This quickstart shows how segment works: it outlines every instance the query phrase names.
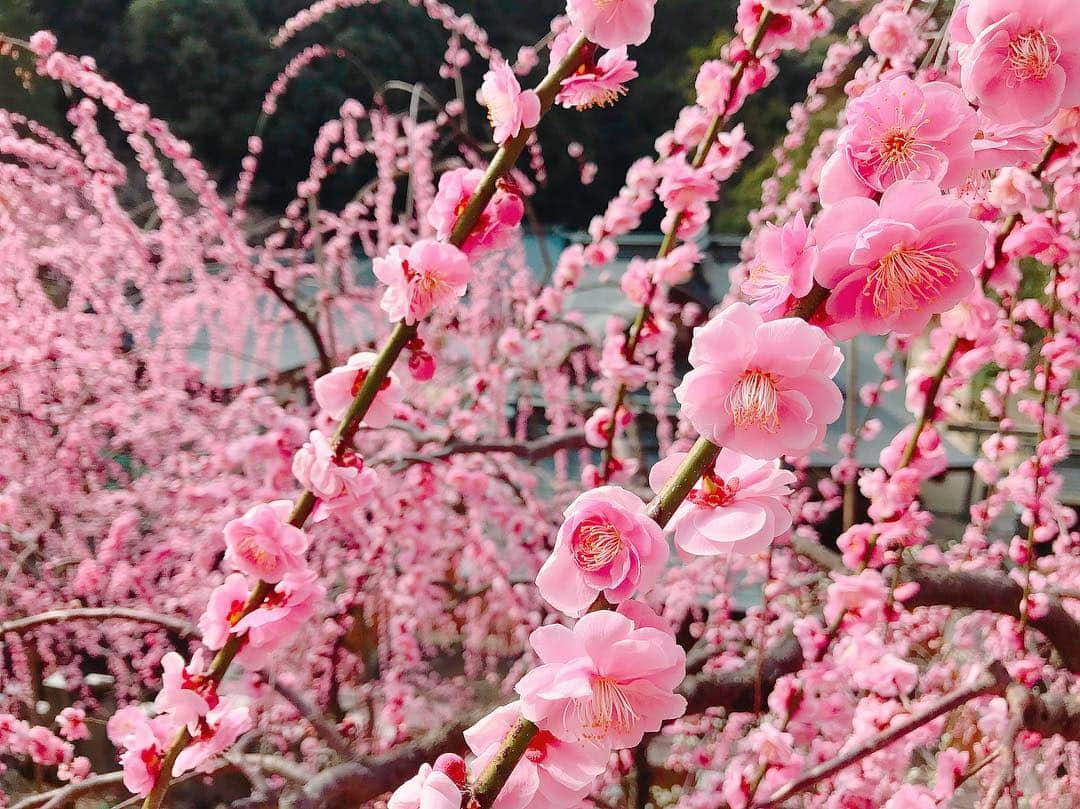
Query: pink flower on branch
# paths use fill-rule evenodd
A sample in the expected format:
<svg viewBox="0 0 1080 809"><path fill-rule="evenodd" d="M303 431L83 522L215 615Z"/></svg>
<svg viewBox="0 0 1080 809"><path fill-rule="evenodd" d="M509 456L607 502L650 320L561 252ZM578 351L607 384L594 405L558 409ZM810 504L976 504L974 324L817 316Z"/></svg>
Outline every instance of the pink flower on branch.
<svg viewBox="0 0 1080 809"><path fill-rule="evenodd" d="M827 425L839 418L843 404L840 391L831 378L842 364L842 353L821 330L799 319L789 318L767 322L745 303L734 303L695 332L688 356L693 368L674 391L684 415L701 435L718 445L763 460L810 450L823 439Z"/></svg>
<svg viewBox="0 0 1080 809"><path fill-rule="evenodd" d="M540 100L535 91L522 89L511 67L504 61L497 61L485 75L478 96L480 103L487 108L487 115L493 130L493 141L500 145L515 137L524 129L531 129L538 124L541 112Z"/></svg>
<svg viewBox="0 0 1080 809"><path fill-rule="evenodd" d="M788 532L792 523L792 516L786 503L796 479L792 472L780 469L778 461L757 460L725 448L720 451L712 470L706 470L701 480L675 512L667 527L673 533L676 546L684 553L705 556L719 555L733 549L740 553L753 553L765 549L775 538ZM659 492L686 457L686 453L675 453L655 464L650 473L649 482L653 490Z"/></svg>
<svg viewBox="0 0 1080 809"><path fill-rule="evenodd" d="M243 574L233 573L226 577L225 581L211 592L205 611L199 619L198 626L204 646L214 651L223 647L236 623L243 617L244 607L250 595L250 587L247 579Z"/></svg>
<svg viewBox="0 0 1080 809"><path fill-rule="evenodd" d="M542 596L556 608L573 616L582 615L601 592L613 604L628 599L635 591L644 592L651 588L664 568L669 552L660 527L647 515L645 504L634 494L615 486L604 486L582 494L567 507L564 522L559 530L554 549L537 575L536 582Z"/></svg>
<svg viewBox="0 0 1080 809"><path fill-rule="evenodd" d="M523 716L557 738L570 743L591 742L616 749L637 746L646 732L656 732L664 721L681 716L686 708L685 698L672 692L685 676L685 654L668 631L658 628L659 620L646 606L634 604L633 614L639 615L639 620L606 610L591 613L580 619L572 630L559 624L540 627L530 635L530 643L543 664L526 674L515 687L521 698Z"/></svg>
<svg viewBox="0 0 1080 809"><path fill-rule="evenodd" d="M238 570L251 576L272 583L280 581L287 574L302 571L306 567L303 555L309 545L306 533L286 522L293 507L291 501L279 500L255 506L242 516L227 523L224 530L226 549L225 559Z"/></svg>
<svg viewBox="0 0 1080 809"><path fill-rule="evenodd" d="M314 394L317 402L330 418L339 420L343 417L357 394L376 358L374 352L361 352L352 355L344 366L339 366L314 382ZM395 411L402 399L401 385L396 374L391 371L387 375L361 423L373 428L385 427L393 419Z"/></svg>
<svg viewBox="0 0 1080 809"><path fill-rule="evenodd" d="M742 293L751 300L751 306L769 317L781 314L793 297L800 298L811 290L817 259L817 251L805 222L804 215L800 212L781 227L768 223L756 241L756 254L746 279L741 286Z"/></svg>
<svg viewBox="0 0 1080 809"><path fill-rule="evenodd" d="M427 763L421 765L418 773L400 786L390 797L387 803L387 809L460 809L462 801L462 793L460 788L446 773L435 770Z"/></svg>
<svg viewBox="0 0 1080 809"><path fill-rule="evenodd" d="M177 777L191 771L206 772L212 771L212 762L236 743L242 734L251 728L252 722L248 708L224 700L218 707L210 711L193 737L192 741L178 754L172 769L172 776Z"/></svg>
<svg viewBox="0 0 1080 809"><path fill-rule="evenodd" d="M447 308L465 293L471 274L469 261L463 252L451 244L429 240L421 240L410 247L392 246L386 256L374 259L373 270L376 277L387 287L379 303L392 322L401 321L411 326L424 319L436 308Z"/></svg>
<svg viewBox="0 0 1080 809"><path fill-rule="evenodd" d="M81 708L69 707L63 709L57 717L56 722L58 726L60 736L69 741L75 741L90 738L90 729L86 722L86 712Z"/></svg>
<svg viewBox="0 0 1080 809"><path fill-rule="evenodd" d="M168 714L178 726L186 726L192 734L197 733L200 722L218 703L216 686L212 680L206 680L201 650L196 652L190 665L186 665L182 657L177 652L169 652L162 659L163 676L162 687L155 700L155 708L159 714Z"/></svg>
<svg viewBox="0 0 1080 809"><path fill-rule="evenodd" d="M592 42L604 48L614 49L630 45L642 45L649 37L654 16L656 0L567 0L567 13L573 25L583 33Z"/></svg>
<svg viewBox="0 0 1080 809"><path fill-rule="evenodd" d="M1047 124L1061 108L1080 104L1080 20L1073 0L973 0L966 8L965 24L972 43L960 49L961 83L964 91L986 115L1001 123Z"/></svg>
<svg viewBox="0 0 1080 809"><path fill-rule="evenodd" d="M500 184L460 248L467 256L474 257L484 252L505 246L522 219L524 208L520 195L504 184ZM440 178L437 193L427 213L428 222L435 230L437 237L442 240L448 239L484 176L484 172L479 169L458 168L444 173Z"/></svg>
<svg viewBox="0 0 1080 809"><path fill-rule="evenodd" d="M973 140L978 129L978 118L957 89L943 81L921 85L902 75L876 85L848 104L847 119L850 124L823 170L820 192L823 204L831 204L851 195L870 196L903 179L934 181L944 188L952 188L963 182L974 160Z"/></svg>
<svg viewBox="0 0 1080 809"><path fill-rule="evenodd" d="M137 706L129 706L118 710L107 722L107 733L109 740L122 751L118 759L122 769L124 786L135 795L147 795L153 787L162 771L165 751L175 735L177 727L169 717L159 716L152 719Z"/></svg>
<svg viewBox="0 0 1080 809"><path fill-rule="evenodd" d="M610 755L608 747L586 739L572 742L563 740L548 731L541 730L532 738L491 809L546 809L551 806L573 806L589 793L597 776L604 772ZM498 752L507 735L521 714L521 702L517 701L496 709L464 732L465 741L476 757L472 765L474 774L482 773Z"/></svg>
<svg viewBox="0 0 1080 809"><path fill-rule="evenodd" d="M245 636L245 643L237 659L244 665L254 669L265 666L275 652L293 639L304 624L309 621L326 595L326 588L318 579L314 571L307 570L289 574L281 580L262 605L239 620L231 630L233 634Z"/></svg>
<svg viewBox="0 0 1080 809"><path fill-rule="evenodd" d="M628 58L627 48L623 47L612 49L597 58L595 45L587 44L585 50L583 62L573 74L562 80L555 100L560 106L582 110L597 106L608 106L614 103L627 92L626 83L637 77L636 62ZM571 26L555 38L551 45L551 62L557 64L563 60L581 33Z"/></svg>
<svg viewBox="0 0 1080 809"><path fill-rule="evenodd" d="M309 440L293 457L292 470L300 484L319 498L320 502L314 517L315 522L338 510L348 511L359 507L378 484L378 476L374 469L365 467L362 456L351 450L346 450L339 464L329 442L321 432L314 430L309 434Z"/></svg>
<svg viewBox="0 0 1080 809"><path fill-rule="evenodd" d="M816 277L831 292L825 308L831 323L830 332L842 340L857 333L883 334L891 330L904 335L922 331L932 315L942 313L961 301L975 285L974 272L982 265L988 240L987 229L969 215L968 205L952 197L943 196L934 182L903 180L888 187L879 203L863 198L849 198L824 210L815 221L814 232L820 251Z"/></svg>

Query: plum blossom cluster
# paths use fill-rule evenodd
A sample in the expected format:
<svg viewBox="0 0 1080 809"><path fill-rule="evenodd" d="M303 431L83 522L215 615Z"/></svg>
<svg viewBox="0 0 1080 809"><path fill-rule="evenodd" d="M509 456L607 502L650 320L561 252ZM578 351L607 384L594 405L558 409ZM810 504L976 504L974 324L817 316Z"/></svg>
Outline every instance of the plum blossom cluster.
<svg viewBox="0 0 1080 809"><path fill-rule="evenodd" d="M434 0L414 0L449 37L441 77L458 82L474 54L489 65L477 93L501 153L488 171L474 141L454 140L466 101L454 96L427 119L348 99L318 132L309 169L274 232L258 245L239 226L264 144L253 136L230 209L186 142L45 31L28 42L38 73L72 88L71 139L0 109L0 299L11 339L0 351L0 458L0 557L9 572L0 588L2 788L17 795L30 772L59 785L39 803L122 784L157 809L173 777L236 768L249 779L254 803L386 801L390 809L562 809L590 801L697 809L770 805L927 809L969 802L1042 804L1080 789L1076 519L1066 474L1080 341L1077 26L1065 0L960 0L947 21L924 3L876 2L827 48L824 66L793 111L724 301L712 312L681 294L708 252L699 237L756 135L731 121L780 70L780 55L829 36L833 15L823 2L742 0L733 38L697 71L689 103L590 226L588 243L567 246L541 287L524 260L519 223L545 175L535 130L550 105L587 114L633 90L635 48L667 20L656 0L571 0L550 28L547 83L523 88L540 48L503 58L474 19ZM617 285L639 316L589 335L573 296L587 272L610 273L622 237L638 228L658 201L665 241L657 257L630 260ZM160 216L144 228L124 209L129 172L99 125L104 114L118 123ZM367 155L373 181L339 212L318 208L324 179ZM288 104L288 83L331 51L312 44L286 64L263 109ZM332 12L372 0L322 0L286 22L275 41L288 42ZM938 517L943 497L956 515L953 469L972 453L971 499L958 520ZM284 323L311 348L303 367L277 370ZM375 287L356 282L356 250L370 258ZM636 444L654 414L658 454ZM120 760L97 760L102 725ZM963 419L977 436L958 449L953 423ZM211 334L203 366L188 348ZM258 737L257 757L232 748ZM198 204L174 193L177 176ZM830 87L847 97L835 114Z"/></svg>

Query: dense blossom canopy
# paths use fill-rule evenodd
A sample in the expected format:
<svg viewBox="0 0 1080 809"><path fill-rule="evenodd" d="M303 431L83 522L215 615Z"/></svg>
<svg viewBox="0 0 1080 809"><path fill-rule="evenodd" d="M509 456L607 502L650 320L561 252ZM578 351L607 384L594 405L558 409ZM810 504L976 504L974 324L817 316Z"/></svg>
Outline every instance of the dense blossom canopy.
<svg viewBox="0 0 1080 809"><path fill-rule="evenodd" d="M533 133L547 114L585 115L634 91L634 48L671 20L655 0L570 0L538 44L504 57L474 19L437 0L410 0L448 33L442 84L415 85L410 104L346 99L315 139L308 173L268 231L248 221L247 201L262 159L262 130L324 45L300 48L268 91L238 179L218 184L169 125L45 31L0 42L25 81L62 83L69 105L64 132L0 108L0 562L0 795L7 806L54 807L128 791L147 809L186 804L197 789L233 806L549 809L600 807L907 809L1057 805L1080 792L1080 543L1067 477L1080 330L1080 18L1068 0L739 1L734 36L699 67L677 121L656 122L656 152L631 164L618 196L536 276L525 257L532 196L575 192L546 188L545 156ZM818 44L825 62L792 112L721 301L699 297L711 209L760 137L732 120L783 69L784 53ZM379 0L319 0L284 23L273 43L284 48L341 9ZM620 244L655 207L664 234L657 256L620 261ZM346 166L371 178L340 211L319 205L326 180ZM485 107L491 132L468 132L473 101ZM596 170L579 144L567 145L587 184ZM958 503L955 468L970 470L969 502ZM462 70L474 57L486 65L476 88ZM596 323L595 284L611 309Z"/></svg>

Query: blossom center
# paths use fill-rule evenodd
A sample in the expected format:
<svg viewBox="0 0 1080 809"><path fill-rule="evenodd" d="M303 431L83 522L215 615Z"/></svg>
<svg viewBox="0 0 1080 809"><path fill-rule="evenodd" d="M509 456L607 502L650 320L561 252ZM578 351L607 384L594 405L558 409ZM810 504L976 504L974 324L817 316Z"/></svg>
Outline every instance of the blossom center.
<svg viewBox="0 0 1080 809"><path fill-rule="evenodd" d="M916 145L916 128L909 128L891 127L884 132L879 143L879 153L881 162L884 166L905 169L913 168Z"/></svg>
<svg viewBox="0 0 1080 809"><path fill-rule="evenodd" d="M357 396L369 372L366 368L357 372L351 388L351 393L354 397ZM379 390L383 391L390 387L391 381L390 376L385 376L381 383Z"/></svg>
<svg viewBox="0 0 1080 809"><path fill-rule="evenodd" d="M629 733L640 718L620 684L612 678L598 677L592 681L592 696L577 700L575 707L583 730L582 737L592 740L604 740L612 730L618 733Z"/></svg>
<svg viewBox="0 0 1080 809"><path fill-rule="evenodd" d="M237 541L235 547L238 555L258 570L267 573L273 572L275 565L275 556L261 545L255 535L245 535Z"/></svg>
<svg viewBox="0 0 1080 809"><path fill-rule="evenodd" d="M546 747L557 739L550 732L541 730L534 737L527 747L524 755L526 759L535 764L543 762L547 757L548 751Z"/></svg>
<svg viewBox="0 0 1080 809"><path fill-rule="evenodd" d="M156 781L157 777L162 769L164 757L162 751L156 746L146 748L141 751L140 757L149 775Z"/></svg>
<svg viewBox="0 0 1080 809"><path fill-rule="evenodd" d="M1045 79L1060 57L1060 49L1054 37L1038 30L1033 30L1013 38L1009 45L1008 64L1015 79L1020 81Z"/></svg>
<svg viewBox="0 0 1080 809"><path fill-rule="evenodd" d="M728 507L734 503L740 486L740 478L732 478L727 481L708 471L702 478L703 488L691 490L687 498L691 502L701 507L714 509Z"/></svg>
<svg viewBox="0 0 1080 809"><path fill-rule="evenodd" d="M726 408L737 428L755 427L769 433L774 433L779 430L778 401L778 389L776 380L771 374L758 370L748 370L738 380L729 393L726 403Z"/></svg>
<svg viewBox="0 0 1080 809"><path fill-rule="evenodd" d="M946 258L934 254L931 250L911 248L901 244L895 247L879 259L877 265L869 272L864 294L871 294L875 312L882 316L893 315L908 309L915 309L938 295L957 275L958 271L955 265Z"/></svg>
<svg viewBox="0 0 1080 809"><path fill-rule="evenodd" d="M744 294L753 299L758 299L777 294L786 289L790 281L790 273L776 271L763 264L753 268L749 273L747 281L743 290Z"/></svg>
<svg viewBox="0 0 1080 809"><path fill-rule="evenodd" d="M617 528L606 519L596 518L582 523L574 533L573 552L574 559L580 569L591 572L599 570L612 562L623 546L623 538Z"/></svg>
<svg viewBox="0 0 1080 809"><path fill-rule="evenodd" d="M226 617L227 622L230 627L236 625L244 616L244 609L245 605L244 601L236 600L231 603L229 611Z"/></svg>

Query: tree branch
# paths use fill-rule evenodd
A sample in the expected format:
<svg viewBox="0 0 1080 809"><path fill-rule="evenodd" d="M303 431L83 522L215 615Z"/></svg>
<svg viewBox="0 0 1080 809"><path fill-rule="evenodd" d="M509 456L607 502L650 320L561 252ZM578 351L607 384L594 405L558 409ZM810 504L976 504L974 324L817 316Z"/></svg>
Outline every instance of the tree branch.
<svg viewBox="0 0 1080 809"><path fill-rule="evenodd" d="M956 571L922 565L901 565L899 580L918 584L919 592L902 603L908 608L924 606L941 606L994 612L1019 619L1023 588L1006 575L988 571ZM1046 616L1028 621L1030 626L1039 630L1056 648L1066 668L1075 673L1080 672L1080 622L1069 613L1057 598L1051 596ZM847 572L840 555L826 548L816 541L794 536L792 540L793 549L827 570Z"/></svg>
<svg viewBox="0 0 1080 809"><path fill-rule="evenodd" d="M294 706L302 717L311 725L321 739L343 759L348 760L353 758L354 752L350 744L340 733L332 722L314 705L301 693L274 677L271 681L272 686L283 698Z"/></svg>
<svg viewBox="0 0 1080 809"><path fill-rule="evenodd" d="M422 763L429 762L443 752L462 752L465 748L462 733L487 713L487 709L468 715L420 739L398 747L389 752L338 765L321 772L309 780L300 793L285 799L281 805L287 809L343 809L360 805L394 789L416 773Z"/></svg>
<svg viewBox="0 0 1080 809"><path fill-rule="evenodd" d="M324 375L334 368L334 362L327 348L317 325L307 312L288 296L278 284L275 276L272 272L262 279L264 285L295 318L299 324L309 335L318 356L319 375Z"/></svg>
<svg viewBox="0 0 1080 809"><path fill-rule="evenodd" d="M977 697L1003 693L1010 680L1007 670L996 660L976 681L944 696L919 712L850 748L836 757L809 769L799 778L783 787L766 800L754 805L763 809L777 806L792 796L808 789L843 769L884 748L915 730Z"/></svg>
<svg viewBox="0 0 1080 809"><path fill-rule="evenodd" d="M503 441L459 442L453 441L440 448L427 453L409 452L379 456L370 461L369 465L392 465L395 471L416 463L429 463L440 460L459 454L508 454L533 462L547 458L562 450L583 448L588 446L583 430L572 430L561 434L544 436L531 442Z"/></svg>
<svg viewBox="0 0 1080 809"><path fill-rule="evenodd" d="M141 610L118 607L104 608L77 608L53 610L0 623L0 636L9 633L22 634L38 626L75 621L116 619L155 624L177 633L186 638L197 639L200 633L194 626L182 619Z"/></svg>

